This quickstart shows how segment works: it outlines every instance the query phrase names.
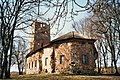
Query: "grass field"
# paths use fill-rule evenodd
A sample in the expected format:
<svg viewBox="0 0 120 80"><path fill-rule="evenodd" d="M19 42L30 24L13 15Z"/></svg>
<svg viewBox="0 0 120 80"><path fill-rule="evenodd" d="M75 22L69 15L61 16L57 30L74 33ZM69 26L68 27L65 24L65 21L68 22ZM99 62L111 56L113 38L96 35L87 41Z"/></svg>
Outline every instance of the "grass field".
<svg viewBox="0 0 120 80"><path fill-rule="evenodd" d="M120 76L91 76L77 75L65 75L51 74L39 74L35 75L19 75L21 76L15 75L11 77L12 78L7 80L120 80Z"/></svg>

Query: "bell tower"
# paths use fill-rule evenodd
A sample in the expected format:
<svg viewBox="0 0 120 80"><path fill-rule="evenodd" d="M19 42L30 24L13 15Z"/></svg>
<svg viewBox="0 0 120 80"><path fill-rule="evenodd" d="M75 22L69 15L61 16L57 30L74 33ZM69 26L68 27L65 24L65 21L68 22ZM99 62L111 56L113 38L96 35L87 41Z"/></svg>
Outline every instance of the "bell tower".
<svg viewBox="0 0 120 80"><path fill-rule="evenodd" d="M32 33L31 37L30 50L33 51L38 49L42 47L44 46L42 45L48 44L46 43L50 42L50 25L46 24L48 23L40 22L33 22L32 25Z"/></svg>

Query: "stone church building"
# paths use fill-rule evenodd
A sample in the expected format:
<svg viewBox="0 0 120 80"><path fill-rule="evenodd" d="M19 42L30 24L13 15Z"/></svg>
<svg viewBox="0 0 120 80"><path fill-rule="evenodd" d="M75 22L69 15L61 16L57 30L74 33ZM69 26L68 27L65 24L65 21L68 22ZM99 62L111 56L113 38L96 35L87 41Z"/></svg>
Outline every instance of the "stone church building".
<svg viewBox="0 0 120 80"><path fill-rule="evenodd" d="M48 73L73 73L77 72L86 73L90 73L94 72L95 65L95 61L97 58L97 54L96 50L94 46L95 39L87 38L75 32L70 32L51 41L50 40L50 27L48 24L41 22L33 22L32 27L33 33L31 37L32 37L30 47L30 53L26 55L26 74L31 74Z"/></svg>

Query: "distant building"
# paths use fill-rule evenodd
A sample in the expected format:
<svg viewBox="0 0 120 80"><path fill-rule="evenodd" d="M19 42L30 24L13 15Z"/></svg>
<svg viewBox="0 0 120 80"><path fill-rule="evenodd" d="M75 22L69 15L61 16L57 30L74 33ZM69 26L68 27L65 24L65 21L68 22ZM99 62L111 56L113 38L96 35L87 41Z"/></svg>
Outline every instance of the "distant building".
<svg viewBox="0 0 120 80"><path fill-rule="evenodd" d="M34 22L32 26L33 26L33 33L31 43L31 51L26 57L26 74L31 74L48 73L70 73L79 72L86 73L90 73L94 72L95 65L95 61L97 58L97 54L96 50L94 46L95 39L86 38L75 32L70 32L62 36L61 36L54 40L50 41L50 26L45 23L38 22ZM44 23L44 27L43 25Z"/></svg>

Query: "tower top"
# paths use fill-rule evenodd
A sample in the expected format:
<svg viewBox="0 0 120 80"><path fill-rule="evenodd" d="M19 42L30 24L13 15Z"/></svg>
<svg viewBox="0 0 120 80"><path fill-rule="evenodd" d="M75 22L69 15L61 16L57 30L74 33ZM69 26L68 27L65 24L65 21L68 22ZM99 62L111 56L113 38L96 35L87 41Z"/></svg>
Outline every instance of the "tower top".
<svg viewBox="0 0 120 80"><path fill-rule="evenodd" d="M50 25L48 25L48 24L44 22L40 22L34 21L32 24L32 29L33 27L32 32L33 33L31 37L31 42L30 47L31 45L31 51L34 50L35 50L42 47L44 45L48 43L49 41L50 43Z"/></svg>
<svg viewBox="0 0 120 80"><path fill-rule="evenodd" d="M41 22L33 21L32 26L33 28L33 26L37 27L35 26L40 27L42 27L49 26L50 28L49 24L45 23L46 22Z"/></svg>

